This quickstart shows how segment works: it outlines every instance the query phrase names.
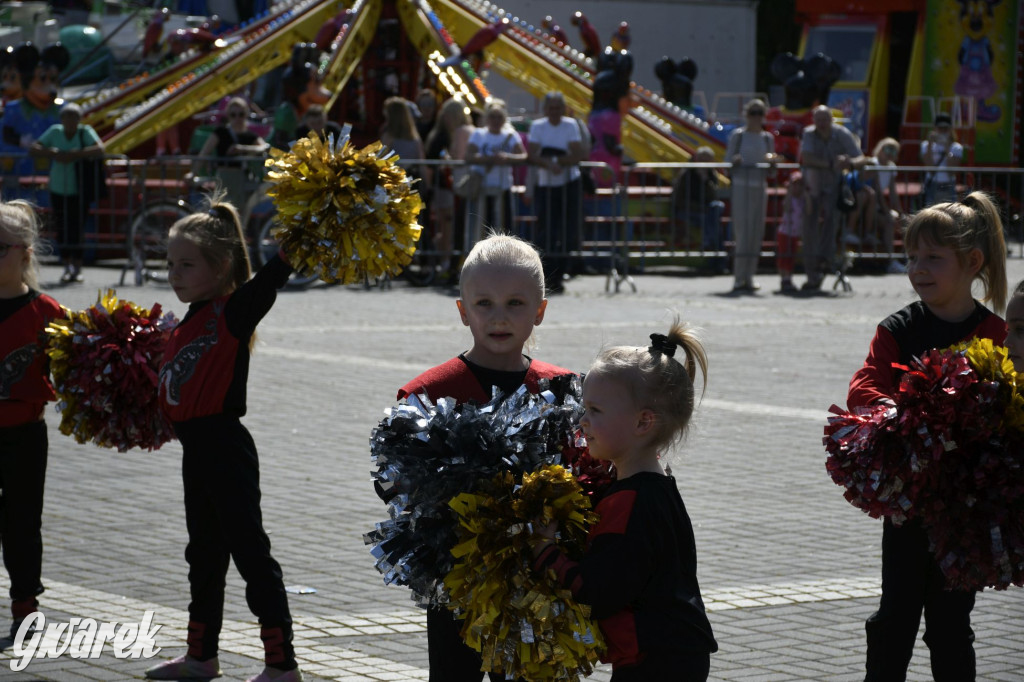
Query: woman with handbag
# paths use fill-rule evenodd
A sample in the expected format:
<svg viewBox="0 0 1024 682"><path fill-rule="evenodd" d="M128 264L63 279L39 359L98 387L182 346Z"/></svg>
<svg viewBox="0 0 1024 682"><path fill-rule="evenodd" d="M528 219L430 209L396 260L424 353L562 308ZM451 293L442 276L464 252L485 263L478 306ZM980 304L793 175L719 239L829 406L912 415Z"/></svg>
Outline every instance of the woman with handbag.
<svg viewBox="0 0 1024 682"><path fill-rule="evenodd" d="M81 109L76 103L68 103L60 110L60 123L50 126L29 149L32 156L49 159L52 163L49 182L50 203L54 228L60 237L60 254L65 267L61 283L82 283L82 237L88 209L93 200L105 194L105 179L102 175L104 146L94 129L88 125L80 125ZM87 172L84 164L90 160L99 160L99 174Z"/></svg>
<svg viewBox="0 0 1024 682"><path fill-rule="evenodd" d="M512 234L516 232L511 188L513 183L512 166L526 161L527 154L518 133L508 122L507 112L503 101L494 98L487 106L485 113L485 127L474 129L467 145L465 162L472 165L470 172L481 175L480 190L475 202L471 203L467 224L466 249L471 248L481 237L481 224Z"/></svg>
<svg viewBox="0 0 1024 682"><path fill-rule="evenodd" d="M535 213L537 218L536 233L531 241L541 250L547 287L550 292L557 293L564 291L563 275L567 274L570 256L577 248L580 240L582 213L582 197L579 162L585 158L585 149L580 129L575 120L566 116L566 102L561 92L549 92L543 99L544 118L533 121L530 127L528 149L530 163L538 168L534 190Z"/></svg>

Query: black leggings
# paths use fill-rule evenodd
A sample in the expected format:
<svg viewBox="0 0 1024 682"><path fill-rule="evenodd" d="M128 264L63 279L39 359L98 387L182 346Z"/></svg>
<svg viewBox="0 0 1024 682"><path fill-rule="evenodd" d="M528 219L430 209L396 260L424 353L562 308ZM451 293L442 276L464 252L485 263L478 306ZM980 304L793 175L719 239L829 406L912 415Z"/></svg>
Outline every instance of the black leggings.
<svg viewBox="0 0 1024 682"><path fill-rule="evenodd" d="M481 654L465 644L459 633L463 622L456 619L448 609L443 607L428 607L427 616L428 653L430 671L429 682L481 682L485 675L481 670L482 663ZM488 673L490 682L502 682L506 679L503 673Z"/></svg>
<svg viewBox="0 0 1024 682"><path fill-rule="evenodd" d="M59 236L59 248L63 259L76 259L81 258L83 251L83 229L86 219L86 212L79 195L63 195L51 193L50 198L54 229Z"/></svg>
<svg viewBox="0 0 1024 682"><path fill-rule="evenodd" d="M884 523L882 546L882 594L878 611L869 618L866 624L867 640L867 682L904 681L912 655L923 610L926 626L924 640L930 651L933 676L937 682L968 682L975 679L974 633L970 625L970 616L975 600L975 591L946 591L944 578L928 546L927 534L917 519L896 527L887 519Z"/></svg>
<svg viewBox="0 0 1024 682"><path fill-rule="evenodd" d="M189 566L189 580L191 591L190 620L200 627L196 639L202 650L190 649L195 656L204 659L216 655L223 614L225 584L229 560L233 560L246 585L246 602L262 626L265 642L269 631L280 629L272 638L280 641L267 649L266 664L284 668L295 668L291 619L281 568L271 555L270 541L262 526L261 497L257 451L250 434L237 418L216 415L175 423L175 431L184 448L183 471L186 518L189 540L185 553Z"/></svg>
<svg viewBox="0 0 1024 682"><path fill-rule="evenodd" d="M2 543L3 561L11 582L10 598L17 601L33 599L44 590L41 581L42 543L41 522L48 451L48 437L45 422L38 421L20 425L0 428L0 539Z"/></svg>

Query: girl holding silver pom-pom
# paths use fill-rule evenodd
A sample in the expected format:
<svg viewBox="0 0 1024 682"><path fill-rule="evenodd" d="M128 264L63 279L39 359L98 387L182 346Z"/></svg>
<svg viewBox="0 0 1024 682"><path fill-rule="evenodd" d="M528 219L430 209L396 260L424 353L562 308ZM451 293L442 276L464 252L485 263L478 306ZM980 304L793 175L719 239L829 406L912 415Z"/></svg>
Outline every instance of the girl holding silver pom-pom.
<svg viewBox="0 0 1024 682"><path fill-rule="evenodd" d="M523 353L535 327L543 321L547 304L545 296L543 267L537 249L512 235L492 234L475 245L467 256L460 274L460 297L457 304L463 324L469 327L474 340L471 349L415 378L399 390L398 399L425 394L432 402L445 397L455 398L459 404L472 401L482 405L489 401L495 387L508 397L524 384L535 394L541 380L572 374L570 370L536 360ZM460 634L462 624L444 605L428 607L427 625L430 677L431 682L478 682L483 678L481 654L465 644ZM490 680L505 680L504 674L490 673Z"/></svg>

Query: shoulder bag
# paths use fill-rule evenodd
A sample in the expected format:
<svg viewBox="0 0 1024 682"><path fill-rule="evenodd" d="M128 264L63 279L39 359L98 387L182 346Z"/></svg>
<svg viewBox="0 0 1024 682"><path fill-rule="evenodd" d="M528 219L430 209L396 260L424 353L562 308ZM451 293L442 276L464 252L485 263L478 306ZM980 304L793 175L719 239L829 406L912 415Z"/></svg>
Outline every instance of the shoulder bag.
<svg viewBox="0 0 1024 682"><path fill-rule="evenodd" d="M836 206L837 210L844 214L852 212L856 207L856 197L850 184L851 174L845 174L840 176L837 195L837 202Z"/></svg>

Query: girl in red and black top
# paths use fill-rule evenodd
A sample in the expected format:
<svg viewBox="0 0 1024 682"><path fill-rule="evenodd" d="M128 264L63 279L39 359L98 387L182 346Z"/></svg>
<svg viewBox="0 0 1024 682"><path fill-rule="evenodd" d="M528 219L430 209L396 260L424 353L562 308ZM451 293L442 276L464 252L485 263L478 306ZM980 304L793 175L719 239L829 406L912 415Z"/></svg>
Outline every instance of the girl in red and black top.
<svg viewBox="0 0 1024 682"><path fill-rule="evenodd" d="M34 209L23 201L0 202L0 520L0 540L2 544L4 565L9 575L12 617L11 638L15 637L23 620L38 608L37 596L45 590L41 582L42 541L41 524L48 443L44 414L45 404L56 397L48 378L44 329L51 320L63 314L57 301L37 291L35 252L39 225Z"/></svg>
<svg viewBox="0 0 1024 682"><path fill-rule="evenodd" d="M985 298L995 310L1002 311L1007 298L1006 255L1002 224L993 202L984 194L976 191L960 202L938 204L916 213L907 228L904 241L908 259L907 274L919 299L879 323L863 367L852 376L847 400L850 408L891 400L897 393L901 373L893 364L904 365L928 349L941 349L978 336L1002 345L1006 336L1006 322L973 298L972 287L978 278L984 286ZM923 610L926 626L924 640L930 650L932 670L936 680L974 680L975 674L974 636L969 619L976 598L973 591L946 590L944 578L929 548L926 532L916 518L897 527L885 519L882 540L882 594L878 610L867 620L867 682L904 679L912 654Z"/></svg>
<svg viewBox="0 0 1024 682"><path fill-rule="evenodd" d="M467 256L460 273L460 298L456 301L463 324L469 327L473 338L472 349L420 375L398 390L398 398L426 394L432 401L451 396L461 403L472 401L482 405L490 400L495 386L507 397L525 384L531 392L538 392L538 380L571 374L570 370L539 361L522 353L535 328L542 322L546 308L543 267L539 254L532 245L512 236L493 234L475 245ZM428 608L427 623L430 682L479 682L483 679L481 655L464 643L459 633L462 625L446 607ZM503 674L492 673L488 676L495 682L506 679Z"/></svg>
<svg viewBox="0 0 1024 682"><path fill-rule="evenodd" d="M188 312L169 338L159 377L159 398L183 447L183 471L186 519L189 541L186 550L191 591L187 654L149 669L145 674L152 679L211 678L221 674L217 656L223 613L225 580L230 558L245 581L247 603L260 622L267 668L249 682L301 680L292 645L292 623L280 565L271 557L269 540L262 525L257 451L253 439L239 419L246 413L246 387L252 342L256 326L275 303L277 290L286 283L292 268L278 254L253 277L239 216L233 205L213 200L209 209L184 218L170 228L168 247L169 281L180 301L190 304Z"/></svg>
<svg viewBox="0 0 1024 682"><path fill-rule="evenodd" d="M586 553L579 562L570 560L554 542L554 525L540 530L541 541L534 547L535 571L550 571L581 603L588 604L603 633L608 649L601 659L613 665L612 682L646 682L662 680L703 682L709 676L710 654L718 650L703 604L696 574L696 548L692 526L674 478L661 467L660 455L683 437L694 409L694 381L698 364L706 380L706 355L696 336L676 321L667 335L651 334L651 347L616 346L601 353L588 371L583 386L584 414L580 422L591 456L614 463L618 477L595 508L600 520L591 528ZM675 357L681 347L683 358Z"/></svg>

